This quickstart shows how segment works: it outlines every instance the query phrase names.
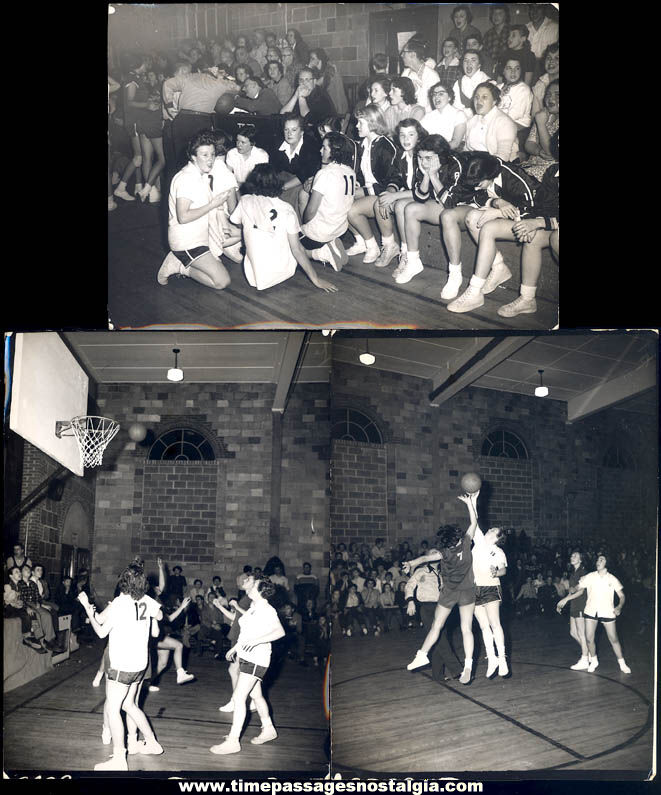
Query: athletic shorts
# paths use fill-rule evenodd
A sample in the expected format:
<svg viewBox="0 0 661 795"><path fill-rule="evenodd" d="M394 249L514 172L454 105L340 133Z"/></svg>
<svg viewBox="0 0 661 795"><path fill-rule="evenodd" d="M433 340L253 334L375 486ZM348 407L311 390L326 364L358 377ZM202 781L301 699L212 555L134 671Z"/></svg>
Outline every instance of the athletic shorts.
<svg viewBox="0 0 661 795"><path fill-rule="evenodd" d="M614 622L617 619L614 617L601 617L588 615L587 613L584 613L584 618L593 620L604 623Z"/></svg>
<svg viewBox="0 0 661 795"><path fill-rule="evenodd" d="M315 250L322 247L327 244L313 240L306 236L301 234L299 241L303 247L307 250Z"/></svg>
<svg viewBox="0 0 661 795"><path fill-rule="evenodd" d="M456 603L461 606L473 604L476 599L476 590L474 585L467 588L455 588L446 585L440 593L438 600L438 604L448 609L452 609Z"/></svg>
<svg viewBox="0 0 661 795"><path fill-rule="evenodd" d="M182 263L186 267L192 264L196 259L209 252L209 246L199 246L192 249L180 251L174 251L172 252Z"/></svg>
<svg viewBox="0 0 661 795"><path fill-rule="evenodd" d="M502 602L502 593L500 585L480 586L476 586L475 606L478 606L497 601L498 602Z"/></svg>
<svg viewBox="0 0 661 795"><path fill-rule="evenodd" d="M239 658L239 671L251 675L262 681L269 667L262 666L248 661L241 658Z"/></svg>
<svg viewBox="0 0 661 795"><path fill-rule="evenodd" d="M109 667L106 673L108 679L119 682L120 683L129 686L136 682L141 682L144 677L146 669L136 672L128 672L118 671Z"/></svg>
<svg viewBox="0 0 661 795"><path fill-rule="evenodd" d="M139 118L137 125L137 129L139 133L143 134L150 139L162 138L163 133L162 132L163 127L160 112L145 114Z"/></svg>

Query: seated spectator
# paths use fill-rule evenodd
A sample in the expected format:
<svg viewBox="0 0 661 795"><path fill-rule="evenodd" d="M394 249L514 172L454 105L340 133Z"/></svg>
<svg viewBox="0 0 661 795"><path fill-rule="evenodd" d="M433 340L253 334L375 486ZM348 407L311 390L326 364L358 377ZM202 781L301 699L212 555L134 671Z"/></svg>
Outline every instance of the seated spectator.
<svg viewBox="0 0 661 795"><path fill-rule="evenodd" d="M478 32L467 37L465 41L465 50L476 50L480 55L481 68L490 78L494 77L494 62L488 53L484 50L482 34L478 30Z"/></svg>
<svg viewBox="0 0 661 795"><path fill-rule="evenodd" d="M538 3L534 4L528 4L528 12L530 21L527 25L529 36L530 47L533 54L538 61L537 65L541 71L543 57L548 45L558 41L559 31L558 23L549 18L545 4Z"/></svg>
<svg viewBox="0 0 661 795"><path fill-rule="evenodd" d="M305 639L303 632L302 617L300 613L294 611L294 605L287 601L283 606L280 616L281 623L285 631L285 636L278 641L275 642L274 646L280 646L279 652L282 657L284 654L297 661L300 665L305 665L304 655L305 647Z"/></svg>
<svg viewBox="0 0 661 795"><path fill-rule="evenodd" d="M23 601L20 595L18 584L21 580L21 569L17 566L9 566L8 575L8 582L4 584L3 594L4 614L5 618L19 618L21 622L22 643L41 654L49 652L44 643L43 636L39 623L35 619L34 624L35 633L33 633L33 620L36 614Z"/></svg>
<svg viewBox="0 0 661 795"><path fill-rule="evenodd" d="M369 97L371 82L375 76L388 76L389 57L384 53L376 53L370 60L370 75L366 80L361 83L356 92L357 102L353 110L354 114L359 107L363 107L371 101Z"/></svg>
<svg viewBox="0 0 661 795"><path fill-rule="evenodd" d="M272 47L276 46L277 40L276 32L268 31L265 34L265 42L268 48L272 48Z"/></svg>
<svg viewBox="0 0 661 795"><path fill-rule="evenodd" d="M209 641L217 653L222 648L223 636L222 628L218 612L213 606L206 602L203 596L198 594L195 600L195 607L198 615L199 623L199 629L196 635L198 643L198 651L201 657L203 649L201 641Z"/></svg>
<svg viewBox="0 0 661 795"><path fill-rule="evenodd" d="M278 46L273 45L268 47L266 55L267 57L266 64L267 66L270 61L274 61L280 63L282 66L282 53ZM266 72L266 66L265 67L265 74Z"/></svg>
<svg viewBox="0 0 661 795"><path fill-rule="evenodd" d="M319 616L316 609L315 599L308 599L303 606L299 607L296 611L301 615L302 621L302 629L304 638L306 644L315 642Z"/></svg>
<svg viewBox="0 0 661 795"><path fill-rule="evenodd" d="M389 76L385 75L378 75L371 79L369 90L369 95L370 103L378 108L381 113L385 114L391 106L389 99L389 93L391 86L391 80Z"/></svg>
<svg viewBox="0 0 661 795"><path fill-rule="evenodd" d="M517 615L519 615L523 612L524 614L536 609L537 603L537 592L533 584L531 576L527 576L525 582L521 587L515 599L515 602L520 602L520 605L517 605Z"/></svg>
<svg viewBox="0 0 661 795"><path fill-rule="evenodd" d="M385 582L379 598L384 622L384 632L388 632L392 626L393 622L399 626L401 631L403 628L403 616L398 606L395 601L395 593L390 582Z"/></svg>
<svg viewBox="0 0 661 795"><path fill-rule="evenodd" d="M282 63L277 60L269 60L266 64L265 70L267 78L265 83L275 95L281 107L278 110L288 102L292 95L293 89L291 84L284 75L284 67Z"/></svg>
<svg viewBox="0 0 661 795"><path fill-rule="evenodd" d="M312 643L313 647L313 663L315 667L321 665L323 668L330 653L330 629L328 620L326 615L320 614L318 620Z"/></svg>
<svg viewBox="0 0 661 795"><path fill-rule="evenodd" d="M439 73L425 64L426 50L424 44L410 39L401 52L402 61L404 66L401 76L411 79L416 93L416 103L424 107L427 113L432 109L429 103L428 91L430 87L440 80Z"/></svg>
<svg viewBox="0 0 661 795"><path fill-rule="evenodd" d="M188 595L193 605L195 604L195 601L198 595L204 598L205 594L205 590L202 579L196 578L194 581L193 585L189 590Z"/></svg>
<svg viewBox="0 0 661 795"><path fill-rule="evenodd" d="M267 53L268 47L265 40L265 36L262 30L257 29L253 33L251 39L252 48L251 48L248 56L258 62L262 68L264 67L267 59Z"/></svg>
<svg viewBox="0 0 661 795"><path fill-rule="evenodd" d="M485 151L506 161L516 160L519 149L518 142L516 123L497 107L502 93L493 82L485 82L476 87L473 97L473 106L474 114L467 124L465 140L465 151L470 152Z"/></svg>
<svg viewBox="0 0 661 795"><path fill-rule="evenodd" d="M531 89L522 79L521 62L519 58L510 57L505 63L503 71L504 83L500 84L501 96L499 104L499 109L510 117L516 124L520 132L529 130L532 121L531 112L533 98Z"/></svg>
<svg viewBox="0 0 661 795"><path fill-rule="evenodd" d="M233 74L238 91L242 88L246 80L253 77L254 73L248 64L244 63L239 63L234 66L233 70Z"/></svg>
<svg viewBox="0 0 661 795"><path fill-rule="evenodd" d="M262 67L259 62L250 56L246 47L244 46L237 46L234 51L234 68L236 74L236 69L240 66L247 66L250 70L252 76L261 76L263 73Z"/></svg>
<svg viewBox="0 0 661 795"><path fill-rule="evenodd" d="M398 124L405 119L414 119L419 121L425 116L425 109L420 105L416 104L415 90L412 81L406 77L399 76L392 79L388 93L389 105L385 110L384 115L389 135L395 134Z"/></svg>
<svg viewBox="0 0 661 795"><path fill-rule="evenodd" d="M477 87L485 82L490 80L489 76L481 69L481 57L480 53L474 50L467 50L464 54L462 60L462 77L456 81L452 88L454 95L454 107L459 110L463 111L469 120L473 115L473 97Z"/></svg>
<svg viewBox="0 0 661 795"><path fill-rule="evenodd" d="M559 80L559 43L555 42L548 46L544 58L544 65L545 71L536 82L532 88L533 98L532 116L534 117L544 106L544 99L546 91L550 83Z"/></svg>
<svg viewBox="0 0 661 795"><path fill-rule="evenodd" d="M6 570L9 571L16 566L20 568L25 564L31 567L32 563L31 559L25 555L25 547L22 542L18 542L13 545L13 554L6 559L5 566Z"/></svg>
<svg viewBox="0 0 661 795"><path fill-rule="evenodd" d="M242 196L230 219L235 225L242 225L245 248L244 269L249 284L261 290L282 282L294 275L298 263L316 287L327 292L336 292L335 286L318 277L299 241L300 226L295 212L291 206L279 198L283 189L283 183L271 164L257 164L243 185Z"/></svg>
<svg viewBox="0 0 661 795"><path fill-rule="evenodd" d="M539 587L537 592L538 604L540 610L547 618L551 618L555 612L555 609L558 598L557 591L553 584L553 580L551 576L547 576L544 580L543 584Z"/></svg>
<svg viewBox="0 0 661 795"><path fill-rule="evenodd" d="M341 595L339 603L339 610L342 616L342 630L344 635L351 637L352 631L356 631L356 625L359 626L363 634L367 635L368 631L362 597L354 583L351 583L346 591Z"/></svg>
<svg viewBox="0 0 661 795"><path fill-rule="evenodd" d="M233 51L226 47L221 47L218 64L225 74L233 74L234 70L234 58Z"/></svg>
<svg viewBox="0 0 661 795"><path fill-rule="evenodd" d="M59 650L55 641L57 630L57 620L50 611L41 606L41 599L38 586L32 579L32 568L25 563L21 568L21 578L16 582L19 598L34 620L39 623L41 630L36 636L43 638L43 644L49 651Z"/></svg>
<svg viewBox="0 0 661 795"><path fill-rule="evenodd" d="M448 88L452 88L455 82L461 78L462 74L462 70L460 58L462 57L457 40L451 37L445 39L442 44L441 49L442 57L436 66L436 70L439 76L439 80L444 87Z"/></svg>
<svg viewBox="0 0 661 795"><path fill-rule="evenodd" d="M73 586L73 581L70 575L65 575L60 583L56 588L54 594L54 600L58 608L59 615L72 615L71 630L78 633L81 627L81 618L84 622L85 613L77 599L77 595Z"/></svg>
<svg viewBox="0 0 661 795"><path fill-rule="evenodd" d="M304 67L298 72L297 87L289 101L281 108L280 113L285 114L293 113L310 122L314 123L328 116L335 115L335 109L331 99L326 90L315 83L321 75L315 68Z"/></svg>
<svg viewBox="0 0 661 795"><path fill-rule="evenodd" d="M269 154L264 150L255 146L256 130L253 125L243 125L236 136L236 146L228 151L225 160L227 167L233 174L239 186L243 184L256 164L269 162Z"/></svg>
<svg viewBox="0 0 661 795"><path fill-rule="evenodd" d="M483 40L483 50L490 58L493 64L499 63L502 53L508 46L508 42L510 18L509 6L502 4L495 4L490 6L489 16L492 26L484 35Z"/></svg>
<svg viewBox="0 0 661 795"><path fill-rule="evenodd" d="M247 77L241 88L241 93L235 100L235 107L242 109L257 115L270 115L279 113L282 104L272 90L264 85L263 81L258 77Z"/></svg>
<svg viewBox="0 0 661 795"><path fill-rule="evenodd" d="M321 158L317 142L310 136L304 134L304 124L302 118L291 112L283 117L283 134L284 140L277 150L271 152L271 164L284 179L283 190L297 192L292 198L292 204L298 204L298 192L303 184L317 173L321 165Z"/></svg>
<svg viewBox="0 0 661 795"><path fill-rule="evenodd" d="M346 144L344 136L332 132L325 135L322 142L321 155L322 168L316 174L309 189L309 194L303 189L300 194L303 219L301 243L312 259L330 263L337 272L348 262L340 236L346 232L348 227L348 214L353 204L356 185L356 175L349 164L353 158L353 152Z"/></svg>
<svg viewBox="0 0 661 795"><path fill-rule="evenodd" d="M470 36L480 35L479 30L471 24L473 18L469 7L465 5L458 5L453 10L451 16L454 26L452 33L453 37L457 40L462 51L466 51L466 41Z"/></svg>
<svg viewBox="0 0 661 795"><path fill-rule="evenodd" d="M336 114L343 116L348 112L348 101L346 95L342 78L334 64L330 62L326 53L323 48L310 49L307 66L317 69L320 74L320 77L317 84L324 88L327 92L335 109Z"/></svg>
<svg viewBox="0 0 661 795"><path fill-rule="evenodd" d="M212 577L212 586L209 587L206 597L207 602L210 602L217 598L224 599L228 598L222 584L222 579L218 574Z"/></svg>
<svg viewBox="0 0 661 795"><path fill-rule="evenodd" d="M559 129L559 81L555 80L548 85L544 97L544 107L536 114L525 144L525 150L530 156L521 164L525 171L540 180L554 159L551 149L551 140L553 136Z"/></svg>
<svg viewBox="0 0 661 795"><path fill-rule="evenodd" d="M425 115L421 120L421 124L429 134L438 134L447 140L452 150L458 150L462 147L466 131L467 117L463 110L457 109L454 105L455 98L453 89L447 87L440 82L430 88L430 102L434 109Z"/></svg>
<svg viewBox="0 0 661 795"><path fill-rule="evenodd" d="M561 576L557 575L553 577L553 585L556 593L556 597L563 598L569 591L569 587L568 580L563 579Z"/></svg>
<svg viewBox="0 0 661 795"><path fill-rule="evenodd" d="M525 25L511 25L509 29L508 40L508 46L501 54L501 58L495 69L497 79L501 80L503 76L504 66L507 61L511 57L520 58L524 81L528 86L532 86L536 65L535 57L530 48L530 44L528 40L529 31Z"/></svg>
<svg viewBox="0 0 661 795"><path fill-rule="evenodd" d="M246 593L243 587L245 581L253 572L253 568L249 565L245 565L241 574L237 576L236 582L238 590L238 599L241 599Z"/></svg>
<svg viewBox="0 0 661 795"><path fill-rule="evenodd" d="M289 580L284 574L283 565L275 565L274 568L273 573L269 575L271 581L277 586L283 588L287 595L288 598L289 594Z"/></svg>
<svg viewBox="0 0 661 795"><path fill-rule="evenodd" d="M289 28L287 31L286 38L292 50L295 59L302 64L307 64L309 61L310 53L310 49L304 41L299 31L293 28Z"/></svg>
<svg viewBox="0 0 661 795"><path fill-rule="evenodd" d="M370 577L366 580L364 589L361 594L363 600L364 614L368 627L374 631L375 636L379 635L384 625L384 619L383 612L380 601L380 595L376 587L376 583L375 579Z"/></svg>
<svg viewBox="0 0 661 795"><path fill-rule="evenodd" d="M400 630L405 630L408 626L412 626L412 622L407 615L407 597L405 591L407 579L403 579L398 582L394 595L394 602L398 609L400 614Z"/></svg>
<svg viewBox="0 0 661 795"><path fill-rule="evenodd" d="M299 71L304 65L295 58L293 50L285 38L284 42L278 45L282 56L282 62L284 69L284 76L293 88L297 85L297 77Z"/></svg>

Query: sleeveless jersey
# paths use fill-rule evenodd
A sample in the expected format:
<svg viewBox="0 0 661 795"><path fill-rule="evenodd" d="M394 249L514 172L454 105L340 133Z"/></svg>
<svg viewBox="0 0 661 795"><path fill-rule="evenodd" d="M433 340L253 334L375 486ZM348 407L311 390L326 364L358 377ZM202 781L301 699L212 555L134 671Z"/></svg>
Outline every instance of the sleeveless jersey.
<svg viewBox="0 0 661 795"><path fill-rule="evenodd" d="M468 535L464 535L462 542L455 547L442 549L441 572L445 586L468 588L474 586L474 581L472 563L472 551L471 553L472 540Z"/></svg>

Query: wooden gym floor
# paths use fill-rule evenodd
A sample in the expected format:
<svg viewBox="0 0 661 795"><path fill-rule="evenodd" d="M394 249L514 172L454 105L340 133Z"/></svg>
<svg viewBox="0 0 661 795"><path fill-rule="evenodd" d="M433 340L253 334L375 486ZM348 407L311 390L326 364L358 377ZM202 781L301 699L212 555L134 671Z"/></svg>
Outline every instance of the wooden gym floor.
<svg viewBox="0 0 661 795"><path fill-rule="evenodd" d="M259 733L259 720L253 712L242 736L242 752L227 756L212 755L208 749L228 734L232 714L218 712L218 706L227 701L231 688L226 662L214 660L209 651L202 658L191 654L186 667L198 680L182 686L176 685L174 670L171 665L161 678L159 693L147 693L143 707L165 752L159 756L128 756L129 771L173 772L186 771L299 771L305 776L323 775L329 770L326 750L328 730L323 707L323 668L302 667L287 659L267 694L279 736L276 740L259 746L252 745L249 740ZM102 643L98 641L90 646L84 645L68 659L40 678L4 695L4 770L10 773L29 771L91 771L96 763L108 759L110 746L102 745L101 736L104 689L91 686L103 648Z"/></svg>
<svg viewBox="0 0 661 795"><path fill-rule="evenodd" d="M524 771L529 779L533 770L571 778L578 771L618 771L622 777L643 780L652 766L652 732L654 688L653 623L641 637L624 617L618 621L618 631L632 675L621 674L603 629L598 629L597 642L600 666L593 674L568 669L578 658L579 647L569 636L568 617L555 615L549 619L538 616L508 621L505 626L508 648L511 652L511 677L485 679L486 662L480 648L479 626L473 624L476 641L474 681L467 687L455 680L441 683L432 680L429 666L409 673L405 668L424 639L423 630L392 630L387 635L333 638L332 683L332 768L342 774L366 777L371 773L453 772L468 771ZM459 627L451 634L455 649L462 650Z"/></svg>
<svg viewBox="0 0 661 795"><path fill-rule="evenodd" d="M518 297L520 276L520 249L513 244L504 244L502 250L513 271L513 279L486 297L484 306L470 313L456 314L448 312L439 296L446 277L445 255L441 253L439 230L431 227L421 236L421 256L426 269L406 285L396 285L392 277L395 261L385 270L362 264L362 255L354 256L340 274L315 262L316 271L339 288L336 294L328 294L315 288L299 267L291 280L264 291L258 291L248 285L241 265L223 259L233 281L227 289L216 292L189 279L171 278L167 286L159 286L155 277L167 250L161 217L166 208L119 201L116 210L109 213L108 312L115 328L248 329L347 327L453 329L552 329L558 323L558 267L546 251L537 300L538 312L509 319L499 317L496 309ZM467 285L475 255L475 247L463 232L464 289Z"/></svg>

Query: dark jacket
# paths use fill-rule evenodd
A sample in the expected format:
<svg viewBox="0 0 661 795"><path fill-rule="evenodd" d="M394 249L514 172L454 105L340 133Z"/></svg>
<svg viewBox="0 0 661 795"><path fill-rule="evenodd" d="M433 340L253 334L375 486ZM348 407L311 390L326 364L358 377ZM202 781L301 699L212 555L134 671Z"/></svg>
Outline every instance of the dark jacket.
<svg viewBox="0 0 661 795"><path fill-rule="evenodd" d="M535 195L535 213L536 217L544 217L547 221L547 228L555 228L559 222L559 163L553 163L545 172L542 178L542 182Z"/></svg>
<svg viewBox="0 0 661 795"><path fill-rule="evenodd" d="M437 203L442 201L445 207L453 207L463 199L464 194L471 195L460 189L460 181L463 170L463 161L452 152L439 170L439 177L444 189L438 195L430 181L428 191L424 192L419 188L424 176L421 171L417 170L413 194L414 201L425 202L434 199Z"/></svg>
<svg viewBox="0 0 661 795"><path fill-rule="evenodd" d="M506 163L498 158L501 167L500 176L502 184L494 184L493 188L498 198L502 198L518 208L522 217L535 217L537 213L535 209L535 194L541 183L518 166L511 163ZM461 203L474 203L481 207L489 207L492 201L486 190L465 189L469 186L457 186L463 194L464 190L469 195L460 199Z"/></svg>
<svg viewBox="0 0 661 795"><path fill-rule="evenodd" d="M321 157L317 141L311 137L304 135L303 144L299 153L290 161L284 151L277 149L271 152L270 162L277 172L287 172L293 174L303 183L310 177L314 176L321 166Z"/></svg>
<svg viewBox="0 0 661 795"><path fill-rule="evenodd" d="M388 176L393 162L397 153L397 149L391 140L385 136L380 136L372 142L370 161L372 172L376 180L372 187L376 196L385 191L388 183ZM365 179L361 167L362 150L359 149L358 167L357 176L360 185L365 186Z"/></svg>
<svg viewBox="0 0 661 795"><path fill-rule="evenodd" d="M408 184L407 180L408 172L408 165L406 155L403 150L399 150L391 164L386 178L387 188L394 187L396 191L413 189L413 184ZM413 183L415 183L418 173L414 155L413 168Z"/></svg>
<svg viewBox="0 0 661 795"><path fill-rule="evenodd" d="M266 115L279 114L282 105L272 90L268 88L261 88L257 98L251 98L241 95L237 97L234 103L236 108L237 107L258 115Z"/></svg>
<svg viewBox="0 0 661 795"><path fill-rule="evenodd" d="M312 92L306 99L309 111L305 117L305 121L315 123L336 114L335 106L327 91L319 86L315 86ZM298 115L302 115L300 111L300 104L298 100L293 109Z"/></svg>

